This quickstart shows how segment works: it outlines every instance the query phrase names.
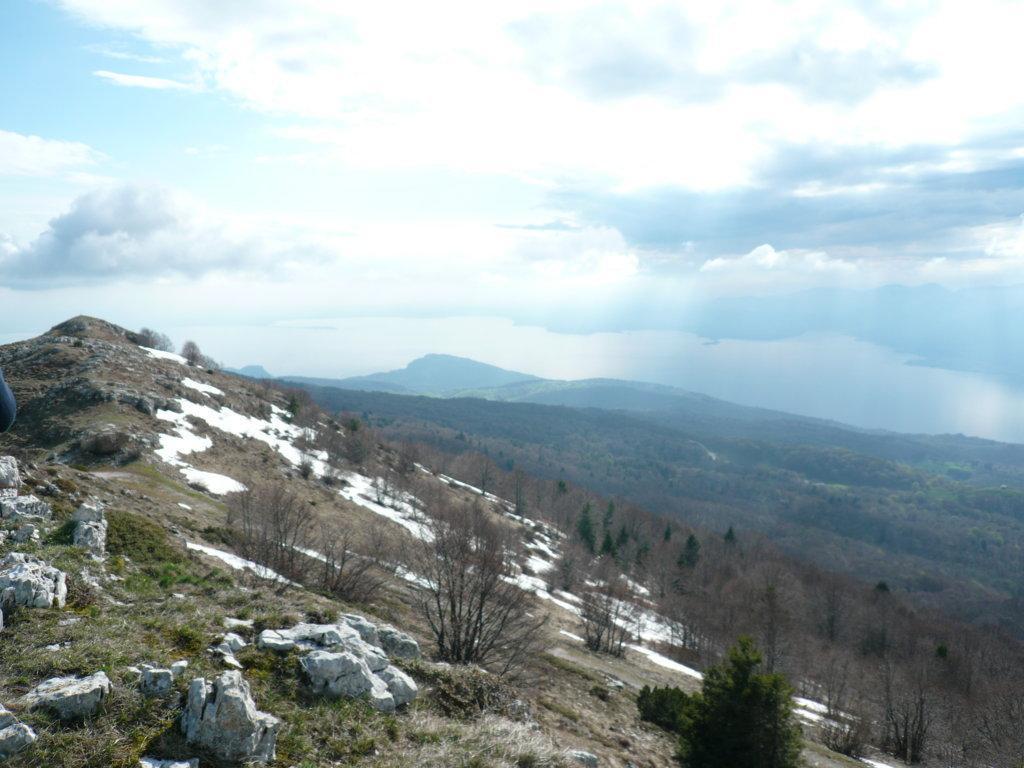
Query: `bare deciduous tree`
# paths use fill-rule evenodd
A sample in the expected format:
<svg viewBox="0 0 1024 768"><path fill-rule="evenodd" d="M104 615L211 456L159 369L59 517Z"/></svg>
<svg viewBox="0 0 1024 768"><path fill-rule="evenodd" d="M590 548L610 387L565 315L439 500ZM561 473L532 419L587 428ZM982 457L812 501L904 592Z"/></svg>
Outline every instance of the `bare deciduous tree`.
<svg viewBox="0 0 1024 768"><path fill-rule="evenodd" d="M639 616L638 608L630 599L629 589L624 580L617 578L604 558L598 572L589 583L593 585L582 595L581 617L585 644L591 651L622 655L625 643L637 627Z"/></svg>
<svg viewBox="0 0 1024 768"><path fill-rule="evenodd" d="M167 335L146 327L144 327L138 332L140 346L167 352L173 352L174 348L172 341Z"/></svg>
<svg viewBox="0 0 1024 768"><path fill-rule="evenodd" d="M235 539L236 550L243 557L268 568L288 580L300 582L306 574L309 559L305 552L308 548L314 519L311 508L291 493L283 483L255 484L247 490L228 497L228 515L227 524ZM280 587L284 589L288 582L280 582Z"/></svg>
<svg viewBox="0 0 1024 768"><path fill-rule="evenodd" d="M337 522L326 522L321 525L318 546L323 556L319 586L328 593L349 601L369 602L377 595L387 582L388 578L386 568L392 554L389 537L381 525L375 523L358 531Z"/></svg>
<svg viewBox="0 0 1024 768"><path fill-rule="evenodd" d="M513 672L540 649L547 617L533 611L533 597L514 583L518 572L515 562L516 545L511 532L480 507L475 505L437 508L430 524L433 540L420 542L412 551L409 569L423 579L421 607L436 641L439 659L447 662L477 664L501 674Z"/></svg>

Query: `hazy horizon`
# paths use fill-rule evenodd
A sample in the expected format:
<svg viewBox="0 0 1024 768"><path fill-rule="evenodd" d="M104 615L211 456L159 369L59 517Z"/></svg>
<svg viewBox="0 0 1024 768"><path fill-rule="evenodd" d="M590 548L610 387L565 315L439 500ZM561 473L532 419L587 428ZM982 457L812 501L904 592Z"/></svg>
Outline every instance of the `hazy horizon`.
<svg viewBox="0 0 1024 768"><path fill-rule="evenodd" d="M1024 440L1024 143L1019 4L737 3L686 6L670 3L379 4L354 8L305 0L217 5L169 0L11 0L0 13L0 339L27 337L80 312L197 339L226 364L262 363L275 372L339 376L399 367L423 352L451 352L563 379L605 375L683 386L741 402L893 429L949 430Z"/></svg>

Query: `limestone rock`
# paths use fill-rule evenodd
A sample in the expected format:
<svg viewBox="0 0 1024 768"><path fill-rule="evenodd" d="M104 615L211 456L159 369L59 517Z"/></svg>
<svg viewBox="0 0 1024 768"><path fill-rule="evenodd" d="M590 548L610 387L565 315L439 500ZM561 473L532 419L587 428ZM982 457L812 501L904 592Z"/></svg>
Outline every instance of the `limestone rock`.
<svg viewBox="0 0 1024 768"><path fill-rule="evenodd" d="M10 456L0 456L0 499L7 499L17 497L20 484L20 477L17 460Z"/></svg>
<svg viewBox="0 0 1024 768"><path fill-rule="evenodd" d="M0 518L13 521L32 519L51 519L52 511L48 504L33 495L27 495L14 498L0 499Z"/></svg>
<svg viewBox="0 0 1024 768"><path fill-rule="evenodd" d="M337 653L319 650L311 652L302 658L300 663L314 691L335 698L356 698L366 695L374 707L383 711L392 711L395 706L394 699L384 682L373 674L365 660L347 651Z"/></svg>
<svg viewBox="0 0 1024 768"><path fill-rule="evenodd" d="M249 687L239 671L225 671L212 684L201 678L192 679L185 709L182 716L181 726L188 742L209 750L221 759L228 761L265 763L274 759L277 732L281 721L272 715L258 711L252 699Z"/></svg>
<svg viewBox="0 0 1024 768"><path fill-rule="evenodd" d="M84 548L96 557L102 557L105 553L108 525L101 505L87 502L82 504L74 514L75 527L72 536L73 545Z"/></svg>
<svg viewBox="0 0 1024 768"><path fill-rule="evenodd" d="M598 759L594 754L578 749L569 750L566 754L569 759L586 768L596 768L599 764Z"/></svg>
<svg viewBox="0 0 1024 768"><path fill-rule="evenodd" d="M37 737L31 728L17 720L4 706L0 704L0 761L4 760L23 750L36 741Z"/></svg>
<svg viewBox="0 0 1024 768"><path fill-rule="evenodd" d="M39 529L36 525L29 523L25 523L16 530L12 536L12 540L17 543L25 543L31 541L38 541L40 537Z"/></svg>
<svg viewBox="0 0 1024 768"><path fill-rule="evenodd" d="M180 674L180 670L176 673L173 665L170 669L148 664L142 664L139 672L140 676L139 683L141 692L147 696L161 696L170 692L173 688L174 681Z"/></svg>
<svg viewBox="0 0 1024 768"><path fill-rule="evenodd" d="M59 677L46 680L22 698L22 703L31 708L43 708L55 712L62 721L74 721L83 719L92 715L111 691L111 684L105 673L101 671L87 677Z"/></svg>
<svg viewBox="0 0 1024 768"><path fill-rule="evenodd" d="M47 608L55 605L60 608L64 608L67 592L65 574L36 557L22 553L10 552L0 562L0 605L5 609L16 606L35 608Z"/></svg>
<svg viewBox="0 0 1024 768"><path fill-rule="evenodd" d="M381 645L376 626L364 617L354 614L342 614L340 618L345 623L357 631L362 639L368 644L379 647Z"/></svg>
<svg viewBox="0 0 1024 768"><path fill-rule="evenodd" d="M407 634L387 625L381 625L377 629L382 647L389 657L405 659L419 659L421 655L420 648L416 640Z"/></svg>
<svg viewBox="0 0 1024 768"><path fill-rule="evenodd" d="M199 768L199 758L194 758L187 760L163 760L154 758L144 757L139 760L139 768Z"/></svg>
<svg viewBox="0 0 1024 768"><path fill-rule="evenodd" d="M383 670L377 673L378 677L383 680L392 696L395 706L401 706L414 700L418 694L418 687L411 677L395 666L390 665Z"/></svg>

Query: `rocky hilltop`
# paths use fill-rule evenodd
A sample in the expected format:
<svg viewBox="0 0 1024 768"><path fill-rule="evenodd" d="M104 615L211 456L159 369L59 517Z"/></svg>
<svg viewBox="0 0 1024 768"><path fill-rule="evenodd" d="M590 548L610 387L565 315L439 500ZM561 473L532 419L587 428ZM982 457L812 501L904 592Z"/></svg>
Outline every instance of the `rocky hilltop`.
<svg viewBox="0 0 1024 768"><path fill-rule="evenodd" d="M20 403L19 421L0 443L0 762L10 766L224 766L257 763L280 766L669 766L676 745L666 733L637 719L636 694L643 685L698 686L700 673L661 653L671 633L645 602L642 587L629 594L638 622L621 657L590 653L580 643L579 597L553 588L544 577L558 562L563 533L544 521L515 515L513 504L416 462L395 447L371 442L355 453L337 450L337 441L356 428L269 384L189 364L177 354L143 347L139 335L95 318L78 317L35 339L0 347L0 364ZM531 615L548 617L542 651L529 655L516 677L435 661L432 631L419 608L429 578L405 568L402 552L431 541L431 509L468 504L514 533L516 564L505 579L532 599ZM238 498L257 499L271 487L281 508L300 509L311 536L293 541L275 560L254 557ZM804 700L797 711L806 723L808 764L827 766L851 764L812 742L822 706Z"/></svg>

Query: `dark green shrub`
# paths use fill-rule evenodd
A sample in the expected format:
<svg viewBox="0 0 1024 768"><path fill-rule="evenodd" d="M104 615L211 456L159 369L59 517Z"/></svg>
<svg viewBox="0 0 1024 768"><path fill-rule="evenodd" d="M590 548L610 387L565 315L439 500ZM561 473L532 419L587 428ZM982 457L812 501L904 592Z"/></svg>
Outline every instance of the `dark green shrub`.
<svg viewBox="0 0 1024 768"><path fill-rule="evenodd" d="M684 720L688 709L692 704L691 697L677 687L656 687L644 686L638 697L637 703L641 719L655 724L666 730L677 734L682 732Z"/></svg>

